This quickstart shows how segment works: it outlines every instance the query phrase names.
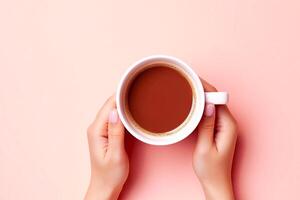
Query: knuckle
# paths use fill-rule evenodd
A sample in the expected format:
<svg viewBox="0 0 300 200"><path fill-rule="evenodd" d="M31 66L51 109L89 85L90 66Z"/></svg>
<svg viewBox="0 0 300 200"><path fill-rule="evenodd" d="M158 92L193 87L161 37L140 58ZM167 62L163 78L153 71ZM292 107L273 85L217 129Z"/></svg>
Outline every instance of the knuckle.
<svg viewBox="0 0 300 200"><path fill-rule="evenodd" d="M217 90L216 87L212 86L211 84L209 89L214 92L218 91Z"/></svg>
<svg viewBox="0 0 300 200"><path fill-rule="evenodd" d="M234 125L237 126L237 120L232 116L231 115L232 123L236 124Z"/></svg>
<svg viewBox="0 0 300 200"><path fill-rule="evenodd" d="M217 88L216 87L212 85L207 83L205 86L206 90L210 92L216 92L217 90Z"/></svg>
<svg viewBox="0 0 300 200"><path fill-rule="evenodd" d="M114 105L115 101L115 97L116 96L112 95L108 98L107 98L104 104L105 105L111 104L112 102Z"/></svg>
<svg viewBox="0 0 300 200"><path fill-rule="evenodd" d="M195 155L193 155L195 159L199 159L204 160L208 159L210 156L210 148L208 147L204 147L204 146L200 148L193 154Z"/></svg>
<svg viewBox="0 0 300 200"><path fill-rule="evenodd" d="M235 119L232 119L232 120L229 126L230 126L232 132L236 134L237 132L238 126L237 128L237 123Z"/></svg>
<svg viewBox="0 0 300 200"><path fill-rule="evenodd" d="M199 151L197 155L197 157L201 159L202 160L207 160L210 154L209 155L209 151L205 150L201 151Z"/></svg>
<svg viewBox="0 0 300 200"><path fill-rule="evenodd" d="M233 136L236 138L238 133L238 129L237 124L235 121L231 121L228 125L228 130L231 134Z"/></svg>
<svg viewBox="0 0 300 200"><path fill-rule="evenodd" d="M88 137L92 137L96 131L95 132L95 128L92 124L88 126L87 131L87 135Z"/></svg>
<svg viewBox="0 0 300 200"><path fill-rule="evenodd" d="M211 92L216 92L217 90L215 87L200 77L199 77L203 84L205 90Z"/></svg>
<svg viewBox="0 0 300 200"><path fill-rule="evenodd" d="M120 155L120 154L114 153L116 154L113 154L111 158L111 162L114 164L119 164L123 162L123 156Z"/></svg>
<svg viewBox="0 0 300 200"><path fill-rule="evenodd" d="M232 129L232 131L237 129L237 122L235 118L232 116L230 115L225 117L223 122L226 127L228 127L231 131Z"/></svg>
<svg viewBox="0 0 300 200"><path fill-rule="evenodd" d="M197 164L202 163L210 163L211 158L210 158L209 154L205 154L197 153L199 154L194 154L193 161L194 164L199 163Z"/></svg>
<svg viewBox="0 0 300 200"><path fill-rule="evenodd" d="M106 104L110 102L112 98L112 96L111 96L105 100L104 104Z"/></svg>

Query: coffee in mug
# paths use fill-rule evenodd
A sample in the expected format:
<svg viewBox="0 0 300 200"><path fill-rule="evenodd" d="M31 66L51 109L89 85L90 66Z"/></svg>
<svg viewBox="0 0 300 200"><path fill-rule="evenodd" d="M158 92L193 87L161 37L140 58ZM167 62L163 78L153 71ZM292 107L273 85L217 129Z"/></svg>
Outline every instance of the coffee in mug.
<svg viewBox="0 0 300 200"><path fill-rule="evenodd" d="M164 145L176 143L191 134L200 121L203 114L205 103L222 104L226 104L228 100L228 96L227 92L204 92L202 84L197 74L184 62L174 57L162 55L154 55L140 60L130 66L122 78L118 87L116 97L117 110L121 120L128 132L138 139L146 143L156 145Z"/></svg>
<svg viewBox="0 0 300 200"><path fill-rule="evenodd" d="M149 134L160 135L170 134L186 120L191 110L193 99L193 90L189 81L181 71L171 65L164 63L157 63L148 66L142 71L134 77L129 85L126 96L126 115L137 128L141 129Z"/></svg>

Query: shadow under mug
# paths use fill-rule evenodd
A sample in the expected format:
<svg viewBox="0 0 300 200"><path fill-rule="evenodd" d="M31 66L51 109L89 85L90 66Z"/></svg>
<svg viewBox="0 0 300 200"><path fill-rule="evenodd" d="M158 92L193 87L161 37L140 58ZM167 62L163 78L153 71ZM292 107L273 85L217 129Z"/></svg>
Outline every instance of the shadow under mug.
<svg viewBox="0 0 300 200"><path fill-rule="evenodd" d="M120 83L119 83L116 95L116 101L117 109L120 119L127 130L131 134L136 138L145 143L155 145L166 145L173 144L182 140L192 133L199 123L202 117L204 109L205 103L211 103L216 105L220 105L228 103L228 92L204 92L204 89L199 77L198 76L191 67L181 60L177 58L171 56L163 55L153 55L139 60L131 65L127 70L121 79ZM150 134L146 131L138 127L128 115L128 112L126 112L126 100L127 90L131 82L137 74L144 70L147 66L152 65L158 63L166 63L171 66L175 68L185 76L191 85L193 90L193 99L190 113L182 124L170 131L170 134L158 135Z"/></svg>

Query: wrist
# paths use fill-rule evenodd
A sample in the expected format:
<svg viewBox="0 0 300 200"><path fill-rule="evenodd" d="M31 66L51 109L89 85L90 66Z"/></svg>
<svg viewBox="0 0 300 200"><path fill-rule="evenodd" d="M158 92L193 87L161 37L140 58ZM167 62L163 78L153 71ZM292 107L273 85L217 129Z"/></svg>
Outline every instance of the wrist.
<svg viewBox="0 0 300 200"><path fill-rule="evenodd" d="M95 182L91 181L86 195L85 200L117 200L118 197L122 189L122 185L121 187L114 187L108 186L104 184L97 182Z"/></svg>
<svg viewBox="0 0 300 200"><path fill-rule="evenodd" d="M206 182L201 182L206 199L207 200L220 200L218 199L227 200L234 200L234 195L232 183L231 179L226 180L212 183Z"/></svg>

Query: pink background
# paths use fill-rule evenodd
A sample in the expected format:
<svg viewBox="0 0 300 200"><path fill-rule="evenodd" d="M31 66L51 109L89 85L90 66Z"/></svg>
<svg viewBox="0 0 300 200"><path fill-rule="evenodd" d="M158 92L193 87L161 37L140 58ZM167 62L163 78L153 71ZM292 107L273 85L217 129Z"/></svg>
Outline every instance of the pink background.
<svg viewBox="0 0 300 200"><path fill-rule="evenodd" d="M230 94L230 106L239 123L240 133L234 165L234 182L237 199L249 200L284 199L299 199L300 171L299 119L300 53L300 2L295 0L245 0L210 1L198 0L107 1L95 0L80 1L74 0L27 0L1 0L0 5L0 200L27 199L25 200L82 199L89 181L89 159L86 132L87 127L106 98L114 92L122 74L129 65L137 59L153 54L161 53L176 56L191 64L198 73L221 90L227 90ZM131 151L131 175L121 199L139 200L168 199L204 199L201 187L192 170L191 156L194 146L195 134L178 144L165 147L155 147L133 140Z"/></svg>

